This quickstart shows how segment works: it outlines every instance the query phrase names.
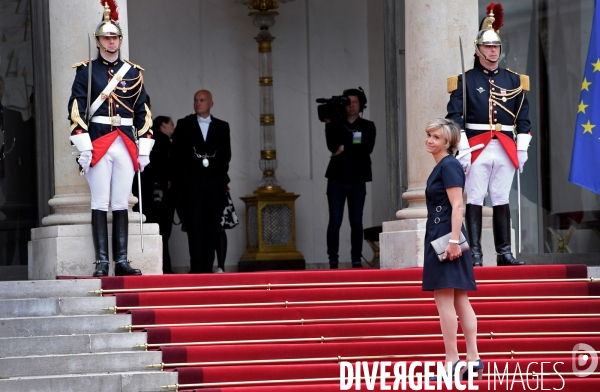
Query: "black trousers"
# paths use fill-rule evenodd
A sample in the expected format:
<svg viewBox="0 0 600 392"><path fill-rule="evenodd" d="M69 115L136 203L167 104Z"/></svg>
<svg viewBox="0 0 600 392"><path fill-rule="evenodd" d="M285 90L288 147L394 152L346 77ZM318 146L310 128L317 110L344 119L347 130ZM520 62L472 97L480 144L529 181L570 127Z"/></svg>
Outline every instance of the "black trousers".
<svg viewBox="0 0 600 392"><path fill-rule="evenodd" d="M171 260L168 245L172 230L175 205L173 194L170 189L165 191L164 191L162 200L157 207L158 211L158 217L157 222L159 225L163 246L163 272L167 273L171 273Z"/></svg>
<svg viewBox="0 0 600 392"><path fill-rule="evenodd" d="M351 260L353 264L359 264L361 260L363 240L363 227L362 223L363 211L366 198L366 183L343 183L333 179L329 179L327 183L327 194L329 209L329 221L327 229L327 248L330 264L334 264L338 263L339 241L339 232L342 224L345 202L348 201L348 208L349 220L351 228Z"/></svg>
<svg viewBox="0 0 600 392"><path fill-rule="evenodd" d="M187 226L188 244L190 256L190 273L210 273L212 272L217 242L218 230L224 207L224 200L225 184L219 184L201 183L194 186L190 193L189 208L190 218Z"/></svg>

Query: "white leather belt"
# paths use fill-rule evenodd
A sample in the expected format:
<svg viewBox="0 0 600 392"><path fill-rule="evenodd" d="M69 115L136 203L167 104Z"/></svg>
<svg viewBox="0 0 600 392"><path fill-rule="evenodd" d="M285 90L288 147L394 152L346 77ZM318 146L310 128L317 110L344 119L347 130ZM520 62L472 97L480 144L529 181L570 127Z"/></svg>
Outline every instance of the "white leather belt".
<svg viewBox="0 0 600 392"><path fill-rule="evenodd" d="M123 118L117 115L112 117L104 116L95 116L91 118L91 122L96 123L117 126L133 126L133 118Z"/></svg>
<svg viewBox="0 0 600 392"><path fill-rule="evenodd" d="M476 124L466 123L466 128L473 130L484 130L488 131L491 130L495 130L495 126L491 126L488 124ZM506 131L513 132L514 130L514 126L506 125L502 125L502 131Z"/></svg>

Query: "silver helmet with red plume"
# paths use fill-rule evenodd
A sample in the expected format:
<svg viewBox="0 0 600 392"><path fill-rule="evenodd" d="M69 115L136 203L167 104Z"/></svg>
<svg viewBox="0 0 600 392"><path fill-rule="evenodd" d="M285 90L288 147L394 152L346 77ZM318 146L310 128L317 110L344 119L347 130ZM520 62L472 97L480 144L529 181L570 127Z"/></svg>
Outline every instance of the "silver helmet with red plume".
<svg viewBox="0 0 600 392"><path fill-rule="evenodd" d="M480 29L477 35L477 39L474 41L475 49L480 55L482 55L479 49L479 45L493 45L502 46L502 42L498 32L503 25L503 9L501 3L491 3L486 7L487 15L483 20L480 26Z"/></svg>
<svg viewBox="0 0 600 392"><path fill-rule="evenodd" d="M120 41L119 49L122 41L123 35L119 22L119 16L117 8L117 4L115 0L101 0L104 10L102 21L97 26L94 34L98 47L103 50L107 50L100 43L99 37L104 36L118 36Z"/></svg>

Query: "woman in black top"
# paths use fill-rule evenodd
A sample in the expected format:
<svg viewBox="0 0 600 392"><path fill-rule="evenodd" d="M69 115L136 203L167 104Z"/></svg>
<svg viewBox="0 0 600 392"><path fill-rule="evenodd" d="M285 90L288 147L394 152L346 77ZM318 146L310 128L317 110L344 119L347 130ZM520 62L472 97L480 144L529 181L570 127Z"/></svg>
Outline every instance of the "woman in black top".
<svg viewBox="0 0 600 392"><path fill-rule="evenodd" d="M450 119L434 119L427 124L426 131L427 135L425 143L427 150L437 162L427 181L426 198L428 217L426 228L424 265L422 289L434 291L434 296L440 319L445 348L446 364L453 364L452 370L460 363L457 345L458 314L465 337L467 352L467 361L474 362L474 369L481 378L483 370L483 364L479 357L476 340L477 330L477 320L465 290L476 290L473 268L469 252L462 254L458 242L461 230L466 237L465 229L462 224L463 216L463 195L465 176L461 165L454 156L460 137L460 128ZM434 240L451 232L451 239L444 253L444 258L441 262L430 242ZM461 363L461 367L466 365Z"/></svg>

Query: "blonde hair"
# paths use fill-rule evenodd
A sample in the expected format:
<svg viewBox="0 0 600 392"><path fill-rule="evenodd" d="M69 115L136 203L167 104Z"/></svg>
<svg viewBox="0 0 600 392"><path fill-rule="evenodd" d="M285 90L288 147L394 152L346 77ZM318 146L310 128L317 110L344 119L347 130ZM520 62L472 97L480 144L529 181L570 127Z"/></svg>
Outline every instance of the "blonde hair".
<svg viewBox="0 0 600 392"><path fill-rule="evenodd" d="M445 148L449 154L453 154L456 152L457 146L460 140L460 129L458 125L451 119L440 118L436 118L428 121L426 128L426 133L437 129L441 129L442 135L446 139L446 143Z"/></svg>

